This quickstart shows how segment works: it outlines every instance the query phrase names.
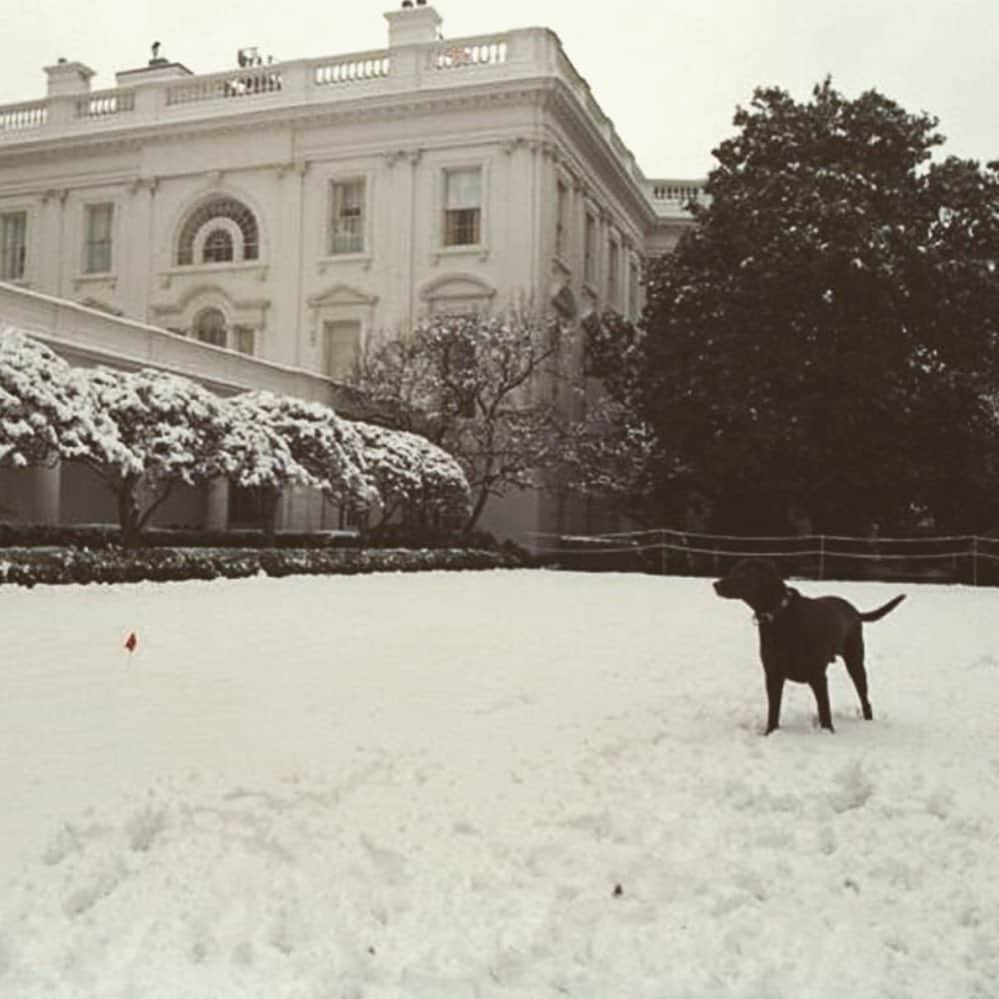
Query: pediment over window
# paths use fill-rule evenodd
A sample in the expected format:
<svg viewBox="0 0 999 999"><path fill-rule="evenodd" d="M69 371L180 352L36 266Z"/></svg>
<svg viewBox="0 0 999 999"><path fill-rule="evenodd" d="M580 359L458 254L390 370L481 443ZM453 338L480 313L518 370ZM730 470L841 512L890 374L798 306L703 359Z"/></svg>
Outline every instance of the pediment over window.
<svg viewBox="0 0 999 999"><path fill-rule="evenodd" d="M374 306L378 300L378 296L368 294L358 288L342 283L338 283L311 297L307 301L309 306L313 308L319 308L341 306Z"/></svg>
<svg viewBox="0 0 999 999"><path fill-rule="evenodd" d="M420 298L427 303L444 303L450 301L480 301L484 304L496 296L496 289L477 276L470 274L452 274L442 276L426 284L420 293Z"/></svg>
<svg viewBox="0 0 999 999"><path fill-rule="evenodd" d="M210 284L199 284L183 293L176 301L152 303L151 312L161 322L174 328L189 328L193 323L195 314L205 308L212 307L219 309L228 320L263 330L266 320L266 314L271 305L270 298L234 298L218 285Z"/></svg>

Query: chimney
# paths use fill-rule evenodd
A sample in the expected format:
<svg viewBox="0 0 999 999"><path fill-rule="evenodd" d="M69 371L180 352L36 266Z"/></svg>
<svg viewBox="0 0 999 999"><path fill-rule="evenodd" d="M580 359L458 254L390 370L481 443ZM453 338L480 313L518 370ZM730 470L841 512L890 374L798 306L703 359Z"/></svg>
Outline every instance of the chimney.
<svg viewBox="0 0 999 999"><path fill-rule="evenodd" d="M385 17L389 23L389 48L394 49L405 46L427 44L439 40L442 19L432 6L422 4L416 7L406 6L399 10L386 13Z"/></svg>
<svg viewBox="0 0 999 999"><path fill-rule="evenodd" d="M59 58L57 64L44 68L48 78L47 89L47 96L52 97L88 94L91 89L91 79L96 72L80 62L70 62L63 58Z"/></svg>

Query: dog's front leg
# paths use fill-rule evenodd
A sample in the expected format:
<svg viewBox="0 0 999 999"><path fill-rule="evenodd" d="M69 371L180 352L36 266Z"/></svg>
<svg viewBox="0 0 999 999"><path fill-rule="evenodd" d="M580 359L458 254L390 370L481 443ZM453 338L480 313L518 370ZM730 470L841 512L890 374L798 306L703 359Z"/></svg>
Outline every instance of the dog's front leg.
<svg viewBox="0 0 999 999"><path fill-rule="evenodd" d="M831 719L831 710L826 673L822 672L821 676L809 683L811 687L817 704L820 726L831 732L835 731Z"/></svg>
<svg viewBox="0 0 999 999"><path fill-rule="evenodd" d="M779 723L784 682L784 676L776 671L768 671L766 675L766 687L768 702L768 720L765 734L768 735L779 727Z"/></svg>

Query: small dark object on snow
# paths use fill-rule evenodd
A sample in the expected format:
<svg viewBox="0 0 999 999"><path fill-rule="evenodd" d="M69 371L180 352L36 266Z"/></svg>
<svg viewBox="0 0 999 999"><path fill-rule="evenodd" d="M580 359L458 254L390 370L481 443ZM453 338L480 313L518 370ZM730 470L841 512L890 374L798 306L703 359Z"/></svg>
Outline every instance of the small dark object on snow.
<svg viewBox="0 0 999 999"><path fill-rule="evenodd" d="M818 708L820 726L833 732L826 669L836 656L842 657L858 694L864 718L872 719L864 661L863 622L877 621L893 609L906 597L902 594L872 612L862 613L845 600L834 596L807 598L787 586L774 563L765 559L743 559L724 577L713 584L716 593L723 598L742 599L754 610L760 633L760 654L765 673L768 705L767 735L778 728L784 680L808 684L812 689Z"/></svg>
<svg viewBox="0 0 999 999"><path fill-rule="evenodd" d="M137 645L137 635L132 631L127 638L124 644L124 646L130 653L134 651Z"/></svg>
<svg viewBox="0 0 999 999"><path fill-rule="evenodd" d="M623 895L623 888L621 884L617 884L614 889L613 894L615 897L619 897Z"/></svg>

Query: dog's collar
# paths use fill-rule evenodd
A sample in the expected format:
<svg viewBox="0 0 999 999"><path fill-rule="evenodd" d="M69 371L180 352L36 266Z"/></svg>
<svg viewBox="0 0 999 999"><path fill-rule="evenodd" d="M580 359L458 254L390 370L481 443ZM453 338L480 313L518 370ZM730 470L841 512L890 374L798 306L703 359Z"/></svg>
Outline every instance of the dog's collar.
<svg viewBox="0 0 999 999"><path fill-rule="evenodd" d="M778 605L773 609L769 611L763 611L755 613L755 621L759 624L770 624L788 607L796 593L796 591L790 588L786 588L782 599Z"/></svg>

